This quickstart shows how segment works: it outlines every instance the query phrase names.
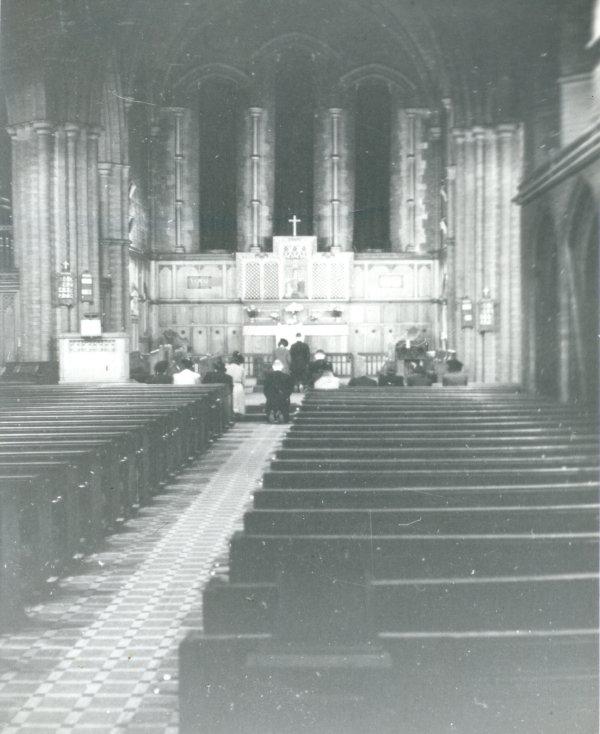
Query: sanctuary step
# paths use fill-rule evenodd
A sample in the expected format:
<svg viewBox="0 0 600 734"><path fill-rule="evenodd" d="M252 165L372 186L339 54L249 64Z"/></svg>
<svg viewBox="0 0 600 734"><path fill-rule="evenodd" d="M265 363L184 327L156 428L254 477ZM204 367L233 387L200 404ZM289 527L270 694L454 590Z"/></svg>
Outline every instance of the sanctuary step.
<svg viewBox="0 0 600 734"><path fill-rule="evenodd" d="M298 416L275 455L240 529L232 538L227 568L220 569L203 592L204 631L189 636L180 646L180 706L182 731L269 731L356 732L439 731L447 710L455 711L458 730L468 732L541 731L558 734L566 729L591 731L598 714L598 461L596 416L514 392L478 389L350 389L308 394ZM435 681L436 699L416 705Z"/></svg>

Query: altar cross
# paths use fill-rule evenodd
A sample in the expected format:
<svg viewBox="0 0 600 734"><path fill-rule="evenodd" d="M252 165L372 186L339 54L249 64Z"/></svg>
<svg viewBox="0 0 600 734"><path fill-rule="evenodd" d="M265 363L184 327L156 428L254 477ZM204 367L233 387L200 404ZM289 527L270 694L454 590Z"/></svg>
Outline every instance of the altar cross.
<svg viewBox="0 0 600 734"><path fill-rule="evenodd" d="M292 218L287 221L292 224L293 228L293 237L297 237L297 226L302 220L296 217L295 213Z"/></svg>

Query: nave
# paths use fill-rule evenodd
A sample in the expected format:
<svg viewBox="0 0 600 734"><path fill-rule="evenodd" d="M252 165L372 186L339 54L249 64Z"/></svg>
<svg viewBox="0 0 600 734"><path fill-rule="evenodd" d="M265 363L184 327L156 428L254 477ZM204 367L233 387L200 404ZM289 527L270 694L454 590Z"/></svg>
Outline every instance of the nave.
<svg viewBox="0 0 600 734"><path fill-rule="evenodd" d="M238 523L249 496L282 434L282 427L246 423L232 428L155 496L152 500L107 537L98 550L79 561L66 576L54 580L45 595L26 608L27 620L11 632L0 635L0 729L7 734L74 732L158 734L177 732L177 645L187 630L201 628L202 602L200 591L208 579L212 563L225 552L227 540Z"/></svg>

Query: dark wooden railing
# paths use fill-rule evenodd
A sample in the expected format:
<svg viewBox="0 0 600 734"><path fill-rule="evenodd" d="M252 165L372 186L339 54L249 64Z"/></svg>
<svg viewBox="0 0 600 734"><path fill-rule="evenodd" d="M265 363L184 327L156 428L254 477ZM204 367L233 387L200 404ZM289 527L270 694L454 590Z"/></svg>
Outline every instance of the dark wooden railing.
<svg viewBox="0 0 600 734"><path fill-rule="evenodd" d="M353 373L353 355L350 353L334 353L328 352L327 357L328 361L332 364L334 374L338 377L352 377Z"/></svg>
<svg viewBox="0 0 600 734"><path fill-rule="evenodd" d="M386 358L386 354L382 352L375 352L373 353L359 353L358 356L364 360L364 375L371 377L376 376L381 369Z"/></svg>

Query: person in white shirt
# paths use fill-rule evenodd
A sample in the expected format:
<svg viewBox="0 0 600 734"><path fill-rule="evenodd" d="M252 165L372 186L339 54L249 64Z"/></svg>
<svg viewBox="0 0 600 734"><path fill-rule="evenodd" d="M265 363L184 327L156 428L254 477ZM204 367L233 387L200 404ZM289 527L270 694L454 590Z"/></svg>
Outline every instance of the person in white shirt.
<svg viewBox="0 0 600 734"><path fill-rule="evenodd" d="M193 370L193 363L188 359L183 359L181 362L181 370L173 375L173 384L185 386L201 384L201 376Z"/></svg>
<svg viewBox="0 0 600 734"><path fill-rule="evenodd" d="M335 376L331 370L325 370L321 375L314 383L314 389L319 390L332 390L340 388L340 380Z"/></svg>
<svg viewBox="0 0 600 734"><path fill-rule="evenodd" d="M234 413L238 415L245 415L245 380L244 357L237 351L233 353L231 360L226 366L226 373L232 378L233 384L233 390L232 397Z"/></svg>

